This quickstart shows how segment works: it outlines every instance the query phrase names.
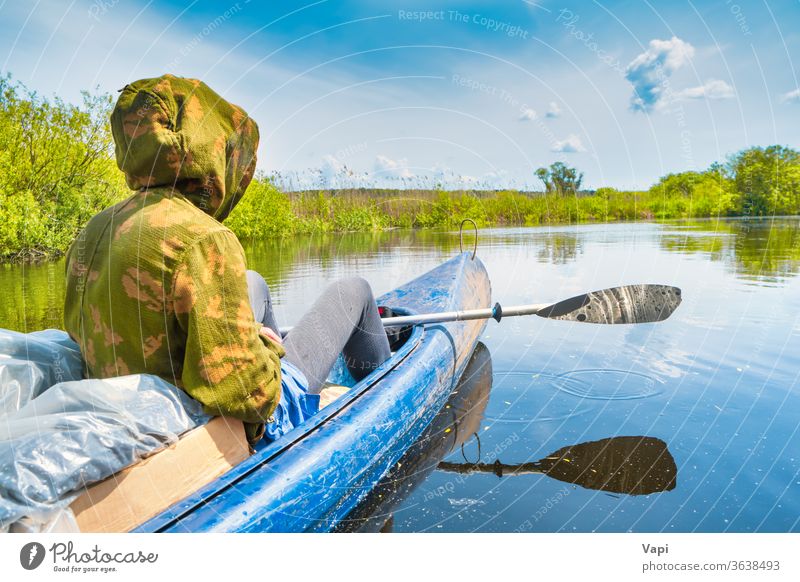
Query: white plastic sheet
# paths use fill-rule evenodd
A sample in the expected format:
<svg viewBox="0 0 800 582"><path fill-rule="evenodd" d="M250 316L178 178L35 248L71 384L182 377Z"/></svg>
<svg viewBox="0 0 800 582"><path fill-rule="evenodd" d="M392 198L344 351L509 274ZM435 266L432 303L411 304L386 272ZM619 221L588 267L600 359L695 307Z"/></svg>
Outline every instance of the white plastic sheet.
<svg viewBox="0 0 800 582"><path fill-rule="evenodd" d="M81 379L83 365L78 345L70 339L65 332L57 330L47 330L26 334L0 329L0 418L9 413L15 411L56 383Z"/></svg>
<svg viewBox="0 0 800 582"><path fill-rule="evenodd" d="M24 518L13 530L22 528L28 531L42 529L59 520L58 512L69 505L74 498L76 489L98 481L177 441L181 434L209 420L200 404L175 387L155 376L133 375L110 379L68 381L49 386L48 381L54 378L52 352L49 359L40 357L64 339L53 334L40 345L24 333L14 337L3 331L6 344L1 348L14 355L0 360L0 375L5 361L5 374L16 383L9 389L2 385L0 394L17 394L16 399L24 403L17 411L10 405L0 417L0 532ZM6 363L10 360L33 362L30 373L18 373L21 367L11 367ZM62 354L69 374L76 372L69 354ZM34 359L22 360L23 344L27 344ZM59 344L66 350L72 349L67 340ZM7 397L2 401L7 404L14 399Z"/></svg>

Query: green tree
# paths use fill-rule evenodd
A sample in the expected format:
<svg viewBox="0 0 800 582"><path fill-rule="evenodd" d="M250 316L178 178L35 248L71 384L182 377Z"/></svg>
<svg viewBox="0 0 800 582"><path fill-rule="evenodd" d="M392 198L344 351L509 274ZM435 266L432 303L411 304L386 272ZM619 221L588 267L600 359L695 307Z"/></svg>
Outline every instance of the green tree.
<svg viewBox="0 0 800 582"><path fill-rule="evenodd" d="M579 191L583 177L583 173L579 173L577 169L568 166L561 162L555 162L548 168L539 168L535 171L535 175L544 183L546 193L555 193L562 196L569 195L575 195Z"/></svg>
<svg viewBox="0 0 800 582"><path fill-rule="evenodd" d="M16 256L33 258L59 253L67 248L79 230L92 215L127 194L122 175L116 167L113 157L113 142L108 121L111 104L110 96L84 93L82 104L78 106L65 103L58 98L49 101L26 89L7 76L0 78L0 257Z"/></svg>
<svg viewBox="0 0 800 582"><path fill-rule="evenodd" d="M780 145L765 147L753 147L735 154L729 161L729 171L734 177L735 187L739 197L740 212L745 215L797 214L800 209L800 152Z"/></svg>
<svg viewBox="0 0 800 582"><path fill-rule="evenodd" d="M661 178L652 188L656 192L661 195L668 198L677 196L690 197L692 194L695 186L700 180L702 175L694 171L689 171L673 174L669 174Z"/></svg>
<svg viewBox="0 0 800 582"><path fill-rule="evenodd" d="M736 200L733 184L724 168L718 164L713 164L706 172L690 171L672 174L662 177L649 191L657 206L657 215L663 218L725 216L733 213L736 207Z"/></svg>

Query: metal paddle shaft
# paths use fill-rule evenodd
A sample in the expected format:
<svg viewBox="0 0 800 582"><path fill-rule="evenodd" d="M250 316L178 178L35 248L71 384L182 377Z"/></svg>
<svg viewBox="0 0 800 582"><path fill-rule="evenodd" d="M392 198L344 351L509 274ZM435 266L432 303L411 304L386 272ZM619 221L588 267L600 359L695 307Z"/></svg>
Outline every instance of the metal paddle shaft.
<svg viewBox="0 0 800 582"><path fill-rule="evenodd" d="M385 327L391 327L493 318L499 321L504 317L532 315L553 319L602 324L628 324L658 322L667 319L675 310L681 302L681 290L676 287L661 285L631 285L596 291L584 294L552 304L537 304L503 307L498 304L491 308L415 315L386 318L382 320Z"/></svg>
<svg viewBox="0 0 800 582"><path fill-rule="evenodd" d="M494 318L499 321L502 317L534 314L551 306L551 304L536 304L502 308L498 302L494 307L481 309L445 312L415 315L391 317L382 319L384 327L399 327L412 325L440 323Z"/></svg>

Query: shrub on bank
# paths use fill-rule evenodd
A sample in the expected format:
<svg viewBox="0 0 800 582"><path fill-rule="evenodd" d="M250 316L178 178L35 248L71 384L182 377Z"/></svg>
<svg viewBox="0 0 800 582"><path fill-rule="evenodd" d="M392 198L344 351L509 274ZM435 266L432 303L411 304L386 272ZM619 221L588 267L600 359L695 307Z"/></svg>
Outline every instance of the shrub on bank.
<svg viewBox="0 0 800 582"><path fill-rule="evenodd" d="M11 81L9 77L0 77L0 259L22 259L56 255L64 251L90 217L104 208L128 195L122 175L116 168L113 158L113 144L108 120L111 104L110 96L93 96L85 92L81 106L70 105L58 99L49 101Z"/></svg>

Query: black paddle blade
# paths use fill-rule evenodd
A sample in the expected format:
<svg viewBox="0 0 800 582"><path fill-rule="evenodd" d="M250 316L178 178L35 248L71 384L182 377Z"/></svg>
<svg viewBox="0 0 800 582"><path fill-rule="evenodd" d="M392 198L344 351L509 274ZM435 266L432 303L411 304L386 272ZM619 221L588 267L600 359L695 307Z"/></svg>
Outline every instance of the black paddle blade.
<svg viewBox="0 0 800 582"><path fill-rule="evenodd" d="M562 448L537 463L538 469L550 477L590 489L635 495L643 495L672 490L676 487L677 466L664 441L653 437L637 436L609 438Z"/></svg>
<svg viewBox="0 0 800 582"><path fill-rule="evenodd" d="M554 319L602 324L631 324L663 321L669 317L681 303L681 291L678 287L645 284L618 287L587 293L557 303L536 313L538 316Z"/></svg>

